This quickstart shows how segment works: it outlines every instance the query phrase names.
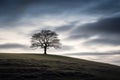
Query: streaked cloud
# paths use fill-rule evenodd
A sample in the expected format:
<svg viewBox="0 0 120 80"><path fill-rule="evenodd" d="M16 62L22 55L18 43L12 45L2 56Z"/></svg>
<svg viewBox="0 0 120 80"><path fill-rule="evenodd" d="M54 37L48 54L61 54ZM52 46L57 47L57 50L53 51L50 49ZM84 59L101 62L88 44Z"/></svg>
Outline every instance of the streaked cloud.
<svg viewBox="0 0 120 80"><path fill-rule="evenodd" d="M116 17L112 18L107 18L98 20L97 22L85 24L85 25L77 27L76 29L71 32L73 33L69 38L75 39L77 38L79 39L84 38L88 39L94 36L99 36L94 39L90 39L87 43L86 41L85 44L93 44L93 45L97 44L101 44L105 45L103 44L110 45L118 45L119 47L120 43L119 40L120 42L119 34L120 36L120 26L119 28L120 24L120 19L119 17Z"/></svg>
<svg viewBox="0 0 120 80"><path fill-rule="evenodd" d="M66 53L66 55L75 55L84 56L88 55L86 56L94 55L92 56L101 55L120 55L120 53L116 53L112 52L113 53L109 52L102 52L104 53L96 52L82 52L84 53L80 52L82 53L73 53L75 54L71 53Z"/></svg>
<svg viewBox="0 0 120 80"><path fill-rule="evenodd" d="M0 44L0 49L10 49L21 48L26 49L28 47L26 46L21 44L13 43L8 43L4 44Z"/></svg>

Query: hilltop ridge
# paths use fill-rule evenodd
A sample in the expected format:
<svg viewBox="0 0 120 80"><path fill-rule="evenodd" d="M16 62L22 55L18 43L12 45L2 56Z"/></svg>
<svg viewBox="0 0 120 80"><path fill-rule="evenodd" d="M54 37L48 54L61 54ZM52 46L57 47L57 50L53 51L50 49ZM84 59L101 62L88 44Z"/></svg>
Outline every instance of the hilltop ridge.
<svg viewBox="0 0 120 80"><path fill-rule="evenodd" d="M34 54L8 54L4 53L3 55L1 52L0 57L0 80L7 80L5 79L14 80L120 80L120 75L119 77L120 71L120 66L118 66L102 63L94 62L81 59L72 58L68 57L54 55L50 55Z"/></svg>

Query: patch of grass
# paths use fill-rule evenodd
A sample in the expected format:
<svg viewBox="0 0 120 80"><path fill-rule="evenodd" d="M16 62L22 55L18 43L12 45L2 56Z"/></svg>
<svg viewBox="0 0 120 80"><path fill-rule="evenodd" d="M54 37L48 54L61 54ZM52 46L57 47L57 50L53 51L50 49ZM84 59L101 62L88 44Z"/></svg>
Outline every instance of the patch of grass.
<svg viewBox="0 0 120 80"><path fill-rule="evenodd" d="M12 80L120 80L120 75L119 77L120 71L120 67L118 66L107 64L99 63L85 60L72 58L68 57L54 55L50 55L34 54L13 54L1 53L0 56L0 80L5 80L3 79Z"/></svg>

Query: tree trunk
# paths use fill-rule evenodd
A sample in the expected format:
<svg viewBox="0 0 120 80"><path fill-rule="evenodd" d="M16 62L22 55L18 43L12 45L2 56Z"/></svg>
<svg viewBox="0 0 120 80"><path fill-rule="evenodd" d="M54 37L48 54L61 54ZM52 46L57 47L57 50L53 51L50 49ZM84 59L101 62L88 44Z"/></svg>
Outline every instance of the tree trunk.
<svg viewBox="0 0 120 80"><path fill-rule="evenodd" d="M47 47L45 45L44 49L44 53L46 56L47 52Z"/></svg>

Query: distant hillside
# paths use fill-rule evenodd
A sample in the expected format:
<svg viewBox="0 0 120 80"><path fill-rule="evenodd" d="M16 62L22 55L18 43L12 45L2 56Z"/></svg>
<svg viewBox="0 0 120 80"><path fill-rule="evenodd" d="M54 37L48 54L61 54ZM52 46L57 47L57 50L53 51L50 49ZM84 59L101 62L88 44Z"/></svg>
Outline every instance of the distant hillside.
<svg viewBox="0 0 120 80"><path fill-rule="evenodd" d="M72 58L68 57L52 55L48 55L34 54L2 54L1 52L0 57L0 80L120 80L120 67L108 64L99 63L85 60Z"/></svg>

